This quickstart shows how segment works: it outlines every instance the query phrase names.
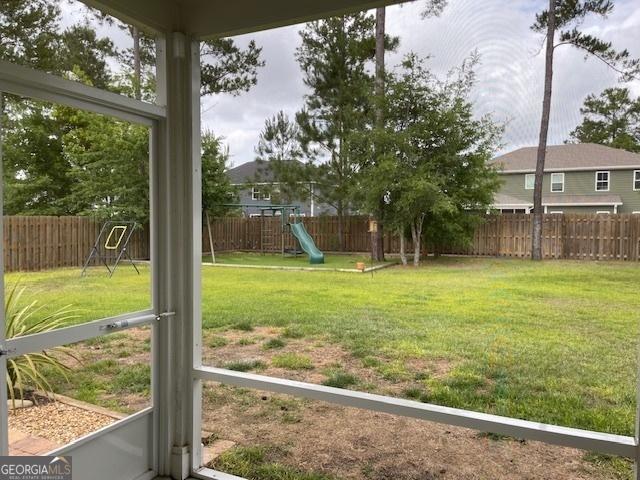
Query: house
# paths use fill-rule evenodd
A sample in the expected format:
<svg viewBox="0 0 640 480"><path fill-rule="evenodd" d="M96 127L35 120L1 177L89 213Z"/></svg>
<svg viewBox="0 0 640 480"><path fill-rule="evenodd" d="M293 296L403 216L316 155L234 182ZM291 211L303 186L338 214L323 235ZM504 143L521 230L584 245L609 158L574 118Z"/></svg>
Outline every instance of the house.
<svg viewBox="0 0 640 480"><path fill-rule="evenodd" d="M587 143L548 146L543 181L543 205L545 213L578 213L591 214L640 213L640 154L634 153L597 144ZM537 151L537 147L524 147L495 158L493 162L499 167L503 183L494 199L493 208L504 213L530 213L533 208L533 197Z"/></svg>
<svg viewBox="0 0 640 480"><path fill-rule="evenodd" d="M269 162L254 160L228 170L227 174L232 185L238 188L239 203L243 205L243 215L248 216L261 216L261 210L259 206L284 204L297 206L300 210L300 216L316 216L324 214L335 214L335 209L329 205L319 202L317 198L317 188L314 182L303 185L301 190L309 192L305 199L287 199L280 195L279 183L274 180L274 172L269 166ZM265 212L265 215L270 215L270 212Z"/></svg>

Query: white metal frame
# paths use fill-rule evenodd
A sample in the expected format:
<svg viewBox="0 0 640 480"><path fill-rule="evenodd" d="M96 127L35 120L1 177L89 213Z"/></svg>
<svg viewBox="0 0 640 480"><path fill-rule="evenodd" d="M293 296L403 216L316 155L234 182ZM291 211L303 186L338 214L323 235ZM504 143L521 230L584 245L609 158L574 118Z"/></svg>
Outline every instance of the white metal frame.
<svg viewBox="0 0 640 480"><path fill-rule="evenodd" d="M636 183L640 182L640 170L634 170L633 172L632 181L632 185L633 191L640 191L640 188L638 188L636 187Z"/></svg>
<svg viewBox="0 0 640 480"><path fill-rule="evenodd" d="M158 375L158 325L169 322L174 313L160 307L157 289L158 275L153 266L157 263L158 253L156 248L157 238L151 238L152 268L152 287L150 308L142 311L128 313L43 333L6 340L4 336L4 311L0 308L0 340L3 353L0 357L0 373L5 372L7 358L86 340L125 329L147 325L152 325L151 365L152 369L152 406L73 442L55 451L60 454L81 446L148 416L152 416L153 436L159 422L156 408L159 402ZM165 120L166 112L164 107L143 102L3 61L0 61L0 99L3 92L73 107L150 127L150 168L152 175L150 182L150 198L155 199L159 198L158 183L153 177L159 160L159 150L154 145L158 137L158 132ZM0 454L8 455L6 384L2 380L0 389ZM156 446L152 444L152 459L143 478L154 478L158 472ZM151 229L156 231L161 212L153 205L158 200L151 200ZM0 243L0 299L3 303L4 283L4 266L2 262L2 247ZM0 210L2 207L2 194L3 186L0 182ZM3 228L3 219L0 214L0 232Z"/></svg>
<svg viewBox="0 0 640 480"><path fill-rule="evenodd" d="M595 172L594 185L595 191L598 192L608 192L610 191L610 187L611 177L610 171L606 170L600 170ZM598 177L601 174L606 174L606 189L598 189L598 183L601 182L605 182L605 180L599 180Z"/></svg>
<svg viewBox="0 0 640 480"><path fill-rule="evenodd" d="M232 479L236 477L202 468L200 437L202 381L208 381L293 395L353 407L383 412L631 458L637 462L640 457L638 415L636 415L636 436L630 437L575 429L347 390L202 366L201 349L200 275L201 251L201 198L198 43L191 37L180 33L171 33L158 42L158 94L160 106L147 104L0 61L0 90L52 101L151 126L151 227L153 288L151 309L68 328L48 335L36 335L1 343L10 355L90 338L134 325L152 323L153 407L123 421L130 422L153 415L154 456L150 473L182 479L189 475L201 478ZM7 452L6 417L0 415L1 453ZM78 442L90 442L108 433L123 423L119 422ZM0 404L6 405L6 390L4 382L0 382ZM0 371L6 364L6 354L0 357ZM0 318L0 341L4 330ZM0 268L2 260L2 245L0 241ZM0 297L4 281L0 280ZM637 470L634 478L640 480Z"/></svg>
<svg viewBox="0 0 640 480"><path fill-rule="evenodd" d="M565 173L563 172L555 172L550 174L550 192L553 193L563 193L565 190ZM560 190L554 190L553 187L554 183L561 183L559 182L554 182L554 175L559 176L561 176L562 189Z"/></svg>

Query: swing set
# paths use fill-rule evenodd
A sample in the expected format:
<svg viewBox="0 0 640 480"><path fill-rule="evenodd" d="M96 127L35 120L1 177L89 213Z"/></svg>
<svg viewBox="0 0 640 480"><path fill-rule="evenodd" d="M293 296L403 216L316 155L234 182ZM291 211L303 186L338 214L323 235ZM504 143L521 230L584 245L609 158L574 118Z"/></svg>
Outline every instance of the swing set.
<svg viewBox="0 0 640 480"><path fill-rule="evenodd" d="M119 264L124 258L128 259L138 274L141 274L127 250L129 243L138 224L134 221L107 221L102 226L98 236L85 262L80 276L85 276L87 268L93 259L101 261L107 269L111 278L115 272Z"/></svg>

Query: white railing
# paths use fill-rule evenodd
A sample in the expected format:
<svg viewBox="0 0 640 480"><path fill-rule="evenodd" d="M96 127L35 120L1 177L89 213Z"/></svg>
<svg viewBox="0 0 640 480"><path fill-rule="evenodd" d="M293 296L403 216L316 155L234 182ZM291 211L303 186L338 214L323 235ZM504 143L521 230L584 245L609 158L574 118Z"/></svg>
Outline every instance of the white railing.
<svg viewBox="0 0 640 480"><path fill-rule="evenodd" d="M385 413L414 418L504 435L601 453L636 459L638 452L638 443L636 438L541 423L447 407L380 395L337 388L211 367L199 367L194 369L194 379L284 394ZM198 472L202 478L221 478L220 473L209 469L204 469Z"/></svg>

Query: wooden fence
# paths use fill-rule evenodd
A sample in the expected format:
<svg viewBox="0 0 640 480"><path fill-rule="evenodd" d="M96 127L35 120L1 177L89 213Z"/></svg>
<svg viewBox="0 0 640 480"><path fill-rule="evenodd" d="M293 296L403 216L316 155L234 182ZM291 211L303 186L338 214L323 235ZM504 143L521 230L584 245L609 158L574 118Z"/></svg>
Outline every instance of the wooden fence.
<svg viewBox="0 0 640 480"><path fill-rule="evenodd" d="M5 272L42 270L63 267L81 267L95 242L101 226L101 222L95 219L87 217L19 216L4 216L4 254ZM128 247L129 254L135 259L149 259L149 249L148 232L143 228L134 233Z"/></svg>
<svg viewBox="0 0 640 480"><path fill-rule="evenodd" d="M543 221L543 253L545 258L558 259L625 260L636 261L640 260L640 215L623 214L617 215L580 215L568 214L562 215L546 214ZM481 225L476 228L471 244L464 247L457 246L439 247L439 253L452 254L525 258L530 256L531 242L531 215L489 215ZM216 251L244 250L249 251L262 251L262 229L274 231L274 237L268 251L279 251L282 239L279 217L267 218L225 218L212 220L212 234ZM304 225L321 251L338 251L338 223L336 217L303 218ZM368 218L364 216L353 216L344 218L344 234L345 252L367 252L370 248L370 235L368 231ZM385 235L385 252L390 253L399 253L399 240L397 236ZM284 239L286 249L294 246L294 238L285 232ZM209 240L206 227L203 232L203 251L209 251ZM411 242L407 242L407 252L412 250ZM426 245L425 251L432 250Z"/></svg>
<svg viewBox="0 0 640 480"><path fill-rule="evenodd" d="M4 216L4 259L6 271L31 271L65 267L81 267L100 230L101 222L89 217ZM620 260L640 261L640 215L550 215L544 215L543 240L543 251L545 258L562 259ZM531 236L531 215L497 215L488 217L476 230L471 244L465 247L450 246L438 249L440 253L451 254L526 258L530 256ZM279 217L267 218L225 218L213 220L212 227L215 251L243 250L248 251L262 251L263 229L271 230L273 234L269 251L279 251L282 240L287 248L293 248L296 242L290 233L282 233ZM303 218L305 226L321 250L329 252L339 249L337 217ZM369 219L365 216L351 216L344 219L345 252L367 252L370 248L370 235L367 230ZM132 236L128 251L134 259L149 259L149 237L147 229L141 229ZM399 253L399 241L396 236L385 235L385 249L386 253ZM206 226L203 230L203 251L208 252L210 246ZM411 242L407 242L407 252L412 250ZM432 250L427 246L424 250L428 252Z"/></svg>

